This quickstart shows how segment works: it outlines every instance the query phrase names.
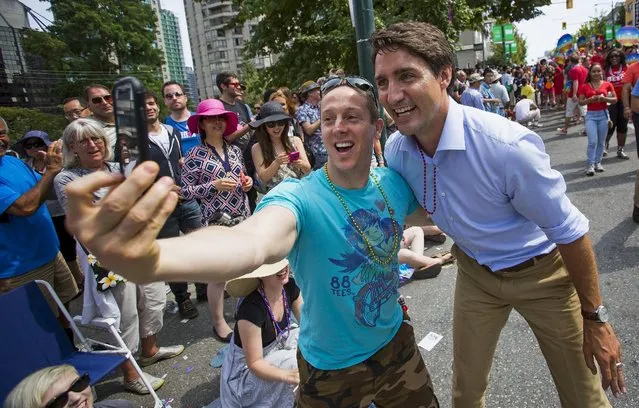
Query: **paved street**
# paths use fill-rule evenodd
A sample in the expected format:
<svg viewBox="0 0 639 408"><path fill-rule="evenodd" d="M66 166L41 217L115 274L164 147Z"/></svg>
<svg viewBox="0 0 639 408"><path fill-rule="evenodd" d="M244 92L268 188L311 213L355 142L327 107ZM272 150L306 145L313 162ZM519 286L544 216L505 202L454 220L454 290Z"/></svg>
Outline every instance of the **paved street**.
<svg viewBox="0 0 639 408"><path fill-rule="evenodd" d="M588 178L583 175L585 163L586 137L576 135L584 126L572 127L568 136L558 136L555 130L563 119L561 114L543 112L541 133L554 168L564 174L571 199L591 221L591 234L599 265L603 295L612 317L612 323L622 343L629 394L618 400L611 396L611 402L615 408L639 408L639 237L638 226L631 219L633 186L638 165L634 135L629 137L630 142L626 150L632 160L622 161L614 157L616 142L612 141L612 157L604 159L605 173ZM220 371L209 366L209 362L221 344L211 337L212 327L205 304L199 304L200 317L182 324L178 314L165 314L165 329L158 335L162 345L182 343L187 347L183 356L148 367L147 371L157 376L166 375L166 384L158 391L161 398L174 400L171 404L173 408L200 408L218 396ZM514 312L502 334L494 362L487 398L487 408L559 407L559 401L548 370L532 333L523 319ZM452 347L452 305L456 266L448 266L437 279L412 282L400 289L406 298L415 327L418 341L431 331L441 334L444 338L430 352L422 350L442 407L450 407ZM151 406L151 399L121 392L121 380L114 378L96 387L99 398L124 398L132 400L142 406ZM226 306L229 322L232 318L233 301L229 299ZM429 254L451 246L451 241L438 248L429 248Z"/></svg>

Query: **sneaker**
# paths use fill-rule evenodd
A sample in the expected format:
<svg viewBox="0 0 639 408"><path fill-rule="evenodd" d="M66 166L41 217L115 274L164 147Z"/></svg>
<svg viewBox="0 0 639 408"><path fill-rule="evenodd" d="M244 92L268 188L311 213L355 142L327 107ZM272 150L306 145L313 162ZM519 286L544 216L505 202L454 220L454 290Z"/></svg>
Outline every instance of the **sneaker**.
<svg viewBox="0 0 639 408"><path fill-rule="evenodd" d="M594 167L595 172L596 172L600 173L605 171L601 164L602 163L596 163Z"/></svg>
<svg viewBox="0 0 639 408"><path fill-rule="evenodd" d="M536 128L541 128L543 125L540 123L533 123L532 126Z"/></svg>
<svg viewBox="0 0 639 408"><path fill-rule="evenodd" d="M581 136L587 136L586 130L585 129L578 134Z"/></svg>
<svg viewBox="0 0 639 408"><path fill-rule="evenodd" d="M586 176L594 176L595 172L595 169L594 165L589 165L586 170L585 173Z"/></svg>
<svg viewBox="0 0 639 408"><path fill-rule="evenodd" d="M603 153L603 157L607 157L608 155L607 149L604 149Z"/></svg>
<svg viewBox="0 0 639 408"><path fill-rule="evenodd" d="M177 346L160 347L156 354L150 357L140 357L138 360L138 364L143 367L151 365L159 361L172 358L177 356L181 354L184 350L184 345L175 345Z"/></svg>
<svg viewBox="0 0 639 408"><path fill-rule="evenodd" d="M193 303L190 298L185 300L178 305L180 316L184 319L192 319L198 316L199 314Z"/></svg>
<svg viewBox="0 0 639 408"><path fill-rule="evenodd" d="M150 394L150 392L140 377L139 376L136 380L130 381L124 383L124 388L129 391L139 394ZM154 391L159 389L165 382L165 380L151 375L147 373L143 373L145 378L151 386Z"/></svg>
<svg viewBox="0 0 639 408"><path fill-rule="evenodd" d="M618 148L617 151L617 157L620 159L624 160L628 160L630 159L628 155L625 153L623 148Z"/></svg>
<svg viewBox="0 0 639 408"><path fill-rule="evenodd" d="M633 211L632 218L635 223L639 223L639 207L635 205Z"/></svg>

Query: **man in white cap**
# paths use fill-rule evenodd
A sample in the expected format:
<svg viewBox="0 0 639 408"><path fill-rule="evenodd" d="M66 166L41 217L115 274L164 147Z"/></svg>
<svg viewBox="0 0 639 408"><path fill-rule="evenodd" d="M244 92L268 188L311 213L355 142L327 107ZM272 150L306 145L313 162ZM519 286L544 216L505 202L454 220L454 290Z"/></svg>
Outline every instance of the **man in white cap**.
<svg viewBox="0 0 639 408"><path fill-rule="evenodd" d="M472 73L468 79L469 86L462 94L460 103L467 106L474 107L481 110L485 110L484 105L484 99L482 95L479 90L483 77L478 73Z"/></svg>

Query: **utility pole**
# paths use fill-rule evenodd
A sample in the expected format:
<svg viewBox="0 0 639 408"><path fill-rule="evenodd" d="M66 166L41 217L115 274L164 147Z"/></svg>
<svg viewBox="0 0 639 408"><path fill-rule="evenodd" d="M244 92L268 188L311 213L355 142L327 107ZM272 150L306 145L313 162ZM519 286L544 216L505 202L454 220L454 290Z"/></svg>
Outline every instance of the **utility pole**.
<svg viewBox="0 0 639 408"><path fill-rule="evenodd" d="M374 13L372 0L351 0L353 22L355 29L359 71L361 76L374 83L374 69L372 63L372 50L369 40L375 29L374 22Z"/></svg>

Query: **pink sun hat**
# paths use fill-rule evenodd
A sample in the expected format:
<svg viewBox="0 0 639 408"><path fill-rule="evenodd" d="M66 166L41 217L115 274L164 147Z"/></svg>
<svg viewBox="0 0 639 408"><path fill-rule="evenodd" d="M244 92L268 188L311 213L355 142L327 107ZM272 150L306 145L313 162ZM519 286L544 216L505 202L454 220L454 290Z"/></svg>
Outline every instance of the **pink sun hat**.
<svg viewBox="0 0 639 408"><path fill-rule="evenodd" d="M216 99L206 99L198 104L197 111L195 115L190 116L187 122L190 133L199 133L199 121L200 117L225 115L226 119L226 127L223 136L228 136L237 130L239 120L238 116L235 112L227 111L221 101Z"/></svg>

